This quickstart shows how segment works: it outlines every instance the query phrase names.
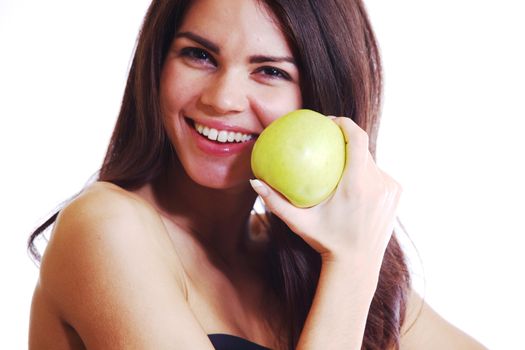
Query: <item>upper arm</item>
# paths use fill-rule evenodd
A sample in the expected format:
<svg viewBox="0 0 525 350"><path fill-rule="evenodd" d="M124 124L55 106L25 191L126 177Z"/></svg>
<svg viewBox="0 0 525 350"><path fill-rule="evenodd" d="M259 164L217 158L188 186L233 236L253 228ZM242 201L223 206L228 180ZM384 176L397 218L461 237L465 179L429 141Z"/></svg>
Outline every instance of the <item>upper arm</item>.
<svg viewBox="0 0 525 350"><path fill-rule="evenodd" d="M175 259L171 259L163 247L162 235L155 234L164 227L149 212L131 199L117 193L95 193L85 193L62 211L42 260L40 286L55 305L63 321L73 327L80 336L88 349L189 349L211 349L211 345L185 300L183 285Z"/></svg>
<svg viewBox="0 0 525 350"><path fill-rule="evenodd" d="M405 322L402 330L400 350L417 350L421 349L432 350L440 350L444 349L453 350L484 350L486 348L471 337L444 319L438 314L413 291L409 297Z"/></svg>

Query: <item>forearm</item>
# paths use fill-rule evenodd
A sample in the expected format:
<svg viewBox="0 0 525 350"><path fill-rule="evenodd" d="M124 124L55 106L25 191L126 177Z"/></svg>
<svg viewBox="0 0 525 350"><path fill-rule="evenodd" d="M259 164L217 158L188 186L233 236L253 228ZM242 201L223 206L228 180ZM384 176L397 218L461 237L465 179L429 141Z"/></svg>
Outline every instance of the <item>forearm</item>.
<svg viewBox="0 0 525 350"><path fill-rule="evenodd" d="M370 305L377 285L377 275L366 269L359 268L354 264L348 264L331 262L323 264L316 293L297 346L297 350L322 349L345 349L360 350Z"/></svg>

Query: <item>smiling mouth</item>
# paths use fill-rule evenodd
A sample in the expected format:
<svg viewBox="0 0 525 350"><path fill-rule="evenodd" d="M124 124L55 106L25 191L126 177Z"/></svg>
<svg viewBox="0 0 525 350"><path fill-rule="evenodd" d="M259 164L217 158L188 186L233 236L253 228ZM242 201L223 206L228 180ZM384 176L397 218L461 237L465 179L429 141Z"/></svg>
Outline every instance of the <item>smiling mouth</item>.
<svg viewBox="0 0 525 350"><path fill-rule="evenodd" d="M220 130L203 125L192 120L188 118L186 118L189 124L201 135L211 141L222 143L245 143L257 138L257 135L253 134L247 134L239 132L224 130Z"/></svg>

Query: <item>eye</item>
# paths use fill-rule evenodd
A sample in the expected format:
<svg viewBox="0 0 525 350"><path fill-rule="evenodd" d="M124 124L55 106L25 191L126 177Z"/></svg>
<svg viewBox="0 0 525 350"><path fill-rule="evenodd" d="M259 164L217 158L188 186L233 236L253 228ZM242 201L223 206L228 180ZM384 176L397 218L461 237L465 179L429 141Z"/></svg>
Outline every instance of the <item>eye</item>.
<svg viewBox="0 0 525 350"><path fill-rule="evenodd" d="M181 48L179 55L182 57L188 58L190 60L195 62L216 65L216 62L212 55L207 52L206 50L195 47L186 47L182 49Z"/></svg>
<svg viewBox="0 0 525 350"><path fill-rule="evenodd" d="M258 68L255 73L261 73L271 79L280 79L291 80L291 76L289 74L282 70L278 68L270 66L265 66Z"/></svg>

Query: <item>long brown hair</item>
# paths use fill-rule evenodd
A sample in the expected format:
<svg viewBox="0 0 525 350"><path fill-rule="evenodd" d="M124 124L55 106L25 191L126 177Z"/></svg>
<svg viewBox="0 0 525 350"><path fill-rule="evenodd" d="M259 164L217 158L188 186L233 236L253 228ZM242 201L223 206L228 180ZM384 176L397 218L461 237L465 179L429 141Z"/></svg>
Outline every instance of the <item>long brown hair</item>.
<svg viewBox="0 0 525 350"><path fill-rule="evenodd" d="M379 50L363 3L359 0L265 0L260 3L266 5L277 19L287 39L299 67L303 107L313 109L327 115L349 116L369 134L371 154L375 157L381 100L382 82ZM159 83L162 66L173 38L189 5L190 0L154 0L148 9L139 37L129 74L119 115L98 179L111 182L129 190L135 189L158 177L175 155L162 124L159 100ZM318 254L290 230L282 221L268 213L272 248L269 253L272 286L282 302L288 348L294 349L311 305L319 277L320 261ZM394 234L389 243L385 253L377 287L368 316L362 349L398 349L410 280L404 256ZM31 234L27 247L38 261L39 256L34 244L35 239L55 221L57 212Z"/></svg>

